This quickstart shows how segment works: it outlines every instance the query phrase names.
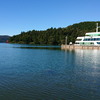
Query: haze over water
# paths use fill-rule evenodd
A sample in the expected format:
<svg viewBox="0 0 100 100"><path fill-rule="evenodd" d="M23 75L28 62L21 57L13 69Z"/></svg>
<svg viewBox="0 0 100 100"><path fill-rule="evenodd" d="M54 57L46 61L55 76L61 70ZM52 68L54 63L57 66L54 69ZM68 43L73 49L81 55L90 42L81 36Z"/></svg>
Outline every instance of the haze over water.
<svg viewBox="0 0 100 100"><path fill-rule="evenodd" d="M60 49L60 47L56 46L57 47L51 46L34 46L30 45L14 44L8 44L0 43L0 100L99 100L100 98L100 51L98 50L83 50L65 51Z"/></svg>

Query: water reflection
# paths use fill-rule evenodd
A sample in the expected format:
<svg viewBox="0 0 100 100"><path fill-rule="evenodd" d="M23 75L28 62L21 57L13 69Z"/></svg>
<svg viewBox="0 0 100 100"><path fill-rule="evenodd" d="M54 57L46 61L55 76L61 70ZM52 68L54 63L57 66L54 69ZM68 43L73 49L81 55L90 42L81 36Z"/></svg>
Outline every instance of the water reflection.
<svg viewBox="0 0 100 100"><path fill-rule="evenodd" d="M4 43L0 43L0 47L5 48L13 48L26 49L44 49L57 50L61 50L61 47L60 46L56 46L50 45L51 46L46 45L42 46L40 45L36 45L24 44L10 44Z"/></svg>
<svg viewBox="0 0 100 100"><path fill-rule="evenodd" d="M100 64L99 59L100 55L100 51L98 50L75 50L76 60L77 60L83 64L86 65L87 64L91 64L91 67L96 68L98 68L99 64Z"/></svg>
<svg viewBox="0 0 100 100"><path fill-rule="evenodd" d="M100 55L100 51L98 50L84 50L80 49L82 50L76 49L78 50L72 50L70 51L66 50L65 53L65 57L67 65L70 65L68 66L74 69L70 69L72 70L70 71L74 73L71 73L70 81L71 79L70 83L74 90L72 91L77 91L75 92L79 93L80 96L80 93L82 97L85 96L83 97L87 97L83 99L89 98L86 100L98 100L100 98L99 94L100 90L100 63L99 59ZM76 92L79 91L81 92ZM84 94L83 92L84 90Z"/></svg>
<svg viewBox="0 0 100 100"><path fill-rule="evenodd" d="M99 60L100 54L98 50L75 50L69 51L57 50L53 49L49 46L36 46L30 45L10 44L0 44L0 100L14 100L12 99L19 100L100 100L100 71L100 62ZM56 47L51 46L55 49ZM57 49L59 48L58 46Z"/></svg>
<svg viewBox="0 0 100 100"><path fill-rule="evenodd" d="M45 46L39 46L35 47L16 47L14 48L26 49L43 49L56 50L60 50L60 47L58 47L54 46L56 47L49 46L51 47Z"/></svg>

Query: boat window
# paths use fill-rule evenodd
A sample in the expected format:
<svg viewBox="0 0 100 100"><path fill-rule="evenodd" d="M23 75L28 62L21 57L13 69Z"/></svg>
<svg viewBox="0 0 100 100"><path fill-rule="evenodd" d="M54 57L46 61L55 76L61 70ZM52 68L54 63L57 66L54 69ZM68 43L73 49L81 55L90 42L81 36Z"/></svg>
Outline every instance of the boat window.
<svg viewBox="0 0 100 100"><path fill-rule="evenodd" d="M86 38L82 41L100 41L100 38Z"/></svg>
<svg viewBox="0 0 100 100"><path fill-rule="evenodd" d="M94 41L100 41L100 38L94 38Z"/></svg>
<svg viewBox="0 0 100 100"><path fill-rule="evenodd" d="M87 40L90 41L90 39Z"/></svg>
<svg viewBox="0 0 100 100"><path fill-rule="evenodd" d="M91 41L94 41L94 38L91 38Z"/></svg>
<svg viewBox="0 0 100 100"><path fill-rule="evenodd" d="M100 38L97 39L100 40Z"/></svg>
<svg viewBox="0 0 100 100"><path fill-rule="evenodd" d="M79 44L77 41L75 44Z"/></svg>
<svg viewBox="0 0 100 100"><path fill-rule="evenodd" d="M86 38L82 41L88 41L88 39Z"/></svg>
<svg viewBox="0 0 100 100"><path fill-rule="evenodd" d="M97 42L97 44L100 44L100 42Z"/></svg>
<svg viewBox="0 0 100 100"><path fill-rule="evenodd" d="M94 44L92 41L90 44Z"/></svg>

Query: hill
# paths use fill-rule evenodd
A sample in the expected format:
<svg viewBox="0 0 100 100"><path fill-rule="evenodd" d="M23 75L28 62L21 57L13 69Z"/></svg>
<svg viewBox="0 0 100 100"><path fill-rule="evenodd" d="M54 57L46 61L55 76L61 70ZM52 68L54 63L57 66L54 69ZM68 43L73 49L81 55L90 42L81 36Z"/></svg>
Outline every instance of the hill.
<svg viewBox="0 0 100 100"><path fill-rule="evenodd" d="M6 40L9 40L10 36L4 35L0 35L0 42L4 43L8 41Z"/></svg>
<svg viewBox="0 0 100 100"><path fill-rule="evenodd" d="M12 43L19 43L32 44L47 45L60 45L65 43L65 38L67 35L68 39L68 43L71 42L73 42L74 43L77 36L84 36L86 32L92 32L96 30L96 23L99 23L100 26L100 21L96 22L83 22L74 24L64 28L50 28L46 30L42 31L38 31L34 30L26 32L22 32L18 35L16 35L10 38L9 41Z"/></svg>

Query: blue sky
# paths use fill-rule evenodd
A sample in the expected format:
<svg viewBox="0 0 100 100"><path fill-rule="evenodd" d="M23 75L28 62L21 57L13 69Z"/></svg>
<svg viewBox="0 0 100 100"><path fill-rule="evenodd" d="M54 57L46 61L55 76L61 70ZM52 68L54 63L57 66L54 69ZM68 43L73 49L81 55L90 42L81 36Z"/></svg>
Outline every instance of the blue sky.
<svg viewBox="0 0 100 100"><path fill-rule="evenodd" d="M81 22L86 21L100 21L100 12L99 14L100 8L100 0L0 0L0 35L10 35L10 36L18 34L23 31L27 31L35 29L36 30L45 30L52 27L57 27L55 28L62 27L67 27L68 25L72 25L72 24Z"/></svg>

